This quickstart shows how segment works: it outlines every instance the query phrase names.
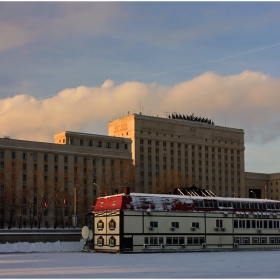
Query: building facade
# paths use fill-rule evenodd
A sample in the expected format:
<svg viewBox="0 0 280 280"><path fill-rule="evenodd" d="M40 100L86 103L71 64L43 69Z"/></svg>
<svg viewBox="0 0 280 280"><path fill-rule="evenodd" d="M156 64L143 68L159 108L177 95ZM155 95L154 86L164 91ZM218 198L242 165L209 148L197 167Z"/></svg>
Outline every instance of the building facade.
<svg viewBox="0 0 280 280"><path fill-rule="evenodd" d="M73 226L73 217L79 216L74 221L74 226L80 226L85 224L84 218L86 213L90 211L98 196L114 194L115 189L130 183L126 180L132 180L128 175L131 171L131 139L65 131L54 136L55 144L51 143L18 140L6 138L0 138L0 228L23 227L28 228L53 227L68 227Z"/></svg>
<svg viewBox="0 0 280 280"><path fill-rule="evenodd" d="M276 173L268 174L263 173L245 172L245 187L248 197L257 198L268 199L279 200L280 198L280 173Z"/></svg>
<svg viewBox="0 0 280 280"><path fill-rule="evenodd" d="M5 138L0 138L0 228L23 227L60 227L81 226L85 224L84 215L95 203L97 197L111 195L116 191L123 192L123 187L130 187L131 191L143 193L170 193L176 188L196 186L202 189L210 190L218 196L231 197L246 197L279 200L280 173L269 174L245 172L244 163L244 130L217 126L210 122L200 118L165 118L146 116L139 114L133 114L113 121L108 124L108 136L67 131L59 133L54 136L54 143L28 141Z"/></svg>
<svg viewBox="0 0 280 280"><path fill-rule="evenodd" d="M196 185L197 187L208 189L220 196L227 196L246 197L244 165L244 131L239 129L217 126L210 122L204 122L185 119L174 119L146 116L139 114L133 114L110 122L108 126L109 135L114 136L128 138L132 140L132 156L135 166L135 174L137 185L137 191L142 192L168 192L177 187Z"/></svg>

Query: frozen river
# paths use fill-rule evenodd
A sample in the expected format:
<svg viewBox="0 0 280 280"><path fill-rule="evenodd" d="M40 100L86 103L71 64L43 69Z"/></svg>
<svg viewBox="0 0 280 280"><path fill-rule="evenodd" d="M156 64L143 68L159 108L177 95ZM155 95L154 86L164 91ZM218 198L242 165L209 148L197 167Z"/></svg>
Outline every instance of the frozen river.
<svg viewBox="0 0 280 280"><path fill-rule="evenodd" d="M7 278L151 278L239 278L280 278L280 251L266 251L244 252L236 252L208 252L186 253L116 254L73 252L39 253L7 253L0 254L0 279Z"/></svg>

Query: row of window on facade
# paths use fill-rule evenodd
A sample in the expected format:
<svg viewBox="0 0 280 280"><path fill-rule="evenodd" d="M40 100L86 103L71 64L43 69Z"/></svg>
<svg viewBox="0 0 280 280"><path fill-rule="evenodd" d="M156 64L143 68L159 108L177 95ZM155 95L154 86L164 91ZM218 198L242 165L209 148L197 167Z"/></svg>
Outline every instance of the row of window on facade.
<svg viewBox="0 0 280 280"><path fill-rule="evenodd" d="M263 220L253 219L249 219L247 220L234 220L234 228L239 228L239 229L243 228L248 229L248 228L255 229L278 229L280 228L280 224L279 220ZM221 219L216 219L214 224L215 228L224 228L224 221ZM151 229L160 227L159 226L159 222L157 221L150 221L150 225L149 228ZM171 222L170 224L170 228L173 229L180 228L180 222ZM191 229L199 229L200 227L200 223L198 222L191 222L190 227L191 225ZM109 221L109 229L113 230L114 229L116 228L116 224L114 220ZM97 225L97 229L102 230L104 227L104 223L100 220Z"/></svg>
<svg viewBox="0 0 280 280"><path fill-rule="evenodd" d="M234 237L234 243L239 244L273 244L280 244L280 237L276 236L268 237L261 236L263 237ZM251 239L251 243L250 241ZM268 240L268 243L267 242Z"/></svg>
<svg viewBox="0 0 280 280"><path fill-rule="evenodd" d="M280 225L279 220L259 220L251 219L247 220L243 219L241 220L234 220L234 228L245 229L279 229L280 227Z"/></svg>
<svg viewBox="0 0 280 280"><path fill-rule="evenodd" d="M185 238L185 237L170 236L166 237L160 236L159 237L155 236L146 236L148 237L144 237L144 244L152 246L159 245L200 245L205 244L205 237L190 236ZM234 237L234 243L237 244L245 244L243 245L252 244L280 244L280 237L276 236L273 236L269 237ZM109 246L112 247L116 246L116 239L113 235L109 239ZM100 246L104 246L105 244L104 239L101 235L97 239L97 245Z"/></svg>
<svg viewBox="0 0 280 280"><path fill-rule="evenodd" d="M231 170L228 170L227 163L223 166L226 170L222 170L222 167L221 162L218 162L218 169L213 168L214 167L216 166L215 162L212 162L212 171L212 175L216 176L216 172L220 175L224 174L226 176L230 175L232 176L236 176L240 177L240 164L237 164L237 171L233 171L235 170L234 164L231 164ZM201 175L202 173L202 162L203 161L199 160L199 168L195 168L195 160L192 160L192 166L190 170L189 171L187 159L186 161L185 159L185 165L184 170L181 166L181 159L178 159L178 165L177 167L178 171L183 171L187 172L192 171L192 173L196 173L196 169ZM140 155L140 169L143 171L146 164L144 164L144 155ZM167 158L163 156L162 168L163 170L167 170ZM160 169L159 158L160 157L156 157L156 163L154 166L156 171ZM152 170L153 165L151 160L149 157L151 157L152 156L148 156L148 166L148 170ZM205 168L204 170L206 174L210 174L210 171L208 167L208 161L205 161ZM170 161L170 169L173 170L174 168L174 160L171 156Z"/></svg>
<svg viewBox="0 0 280 280"><path fill-rule="evenodd" d="M48 172L49 170L49 165L46 164L43 166L44 172ZM25 171L27 170L27 165L26 163L22 163L22 170ZM2 160L0 163L0 169L4 169L5 168L5 164ZM77 166L74 166L74 173L77 173L81 171ZM54 172L56 173L59 171L58 166L59 165L54 165ZM115 166L115 160L110 160L110 166L113 167ZM38 170L38 166L37 164L33 164L33 170L36 171ZM14 162L12 162L12 170L15 170L16 168L16 163ZM68 167L66 164L64 167L64 173L68 173ZM102 166L106 166L106 160L104 159L102 159ZM120 167L121 169L123 165L123 160L119 161ZM87 168L85 167L83 169L85 175L87 172ZM96 169L93 169L93 175L96 176ZM96 163L96 159L93 159L93 165L97 164ZM76 159L74 162L77 163ZM109 161L108 159L107 161Z"/></svg>
<svg viewBox="0 0 280 280"><path fill-rule="evenodd" d="M276 210L280 209L280 203L276 203L264 202L260 203L256 202L252 202L246 201L248 202L234 201L226 201L204 200L194 199L194 203L195 207L200 208L205 208L203 207L210 208L220 208L241 209L248 209L259 210L257 209L264 210Z"/></svg>
<svg viewBox="0 0 280 280"><path fill-rule="evenodd" d="M224 155L224 158L223 158L226 162L229 158L232 162L234 160L234 156L232 156ZM236 158L237 162L240 162L239 151L237 151L237 155L238 155ZM144 147L142 146L140 146L140 153L144 153ZM150 147L149 146L147 150L150 155L152 152L152 148ZM174 151L172 148L170 151L170 155L172 156L175 155ZM204 154L205 158L208 159L209 157L209 155L207 151ZM155 153L158 154L159 154L160 151L159 148L155 148ZM222 160L222 156L219 152L218 155L218 160ZM177 151L177 155L180 157L182 155L181 151ZM188 158L189 154L188 155L188 151L185 151L185 158ZM167 150L165 149L163 149L162 152L163 154L167 154ZM200 151L198 154L199 159L200 158L202 158L202 154ZM192 152L191 155L192 157L196 157L195 152ZM214 154L212 154L212 159L215 159L216 155Z"/></svg>
<svg viewBox="0 0 280 280"><path fill-rule="evenodd" d="M120 149L120 143L116 142L114 142L98 140L97 141L91 140L79 139L79 145L81 146L85 146L87 141L89 147L94 145L94 142L96 142L96 146L99 147L103 147L103 146L107 148L111 148ZM74 138L70 138L70 145L74 145L75 144L75 140ZM124 143L124 149L127 150L128 148L128 144L126 143ZM63 139L63 143L65 143L65 139ZM113 146L114 143L114 148Z"/></svg>
<svg viewBox="0 0 280 280"><path fill-rule="evenodd" d="M200 245L205 243L205 237L173 237L162 237L152 236L150 237L144 237L144 244L151 245L160 245L164 244L169 245L184 245L182 244L191 245ZM273 237L234 237L234 243L239 244L280 244L280 237L276 236L271 236ZM266 242L268 241L269 243Z"/></svg>
<svg viewBox="0 0 280 280"><path fill-rule="evenodd" d="M159 146L161 142L163 146L164 147L168 146L167 145L167 143L169 143L170 147L172 148L176 147L176 143L178 148L184 147L184 144L185 146L185 150L189 150L188 149L190 145L192 146L192 150L195 150L196 146L200 152L202 150L202 146L200 145L197 146L198 145L185 144L171 142L164 142L149 140L147 140L149 147L154 142L156 146ZM145 140L144 139L140 139L140 144L143 145ZM209 147L205 146L205 151L208 151L208 149L211 149L211 147ZM221 152L222 150L222 148L218 148L218 152ZM229 151L225 148L224 151L226 153ZM212 150L214 152L216 148L212 147ZM216 143L215 140L212 140L212 143ZM224 144L227 144L227 142L226 140ZM218 141L218 143L221 143L221 141ZM231 150L232 152L230 153L233 153L233 150ZM233 142L230 143L233 144ZM157 135L158 137L158 132ZM239 149L238 152L239 154ZM142 134L142 131L141 132ZM165 137L165 134L164 135Z"/></svg>
<svg viewBox="0 0 280 280"><path fill-rule="evenodd" d="M87 158L83 158L83 163L86 164L91 160L93 165L96 165L96 160L100 160L99 159L93 158L94 159ZM44 154L43 158L45 162L48 161L49 157L49 155L48 154ZM39 160L38 159L38 155L34 153L32 153L33 159L35 161ZM58 155L54 155L54 162L58 162L59 161L59 157ZM67 163L69 158L68 156L64 156L63 160L65 164L66 163ZM74 163L77 164L78 162L78 157L73 157ZM109 160L102 159L102 165L106 165L106 161L107 163ZM114 166L115 162L115 160L110 160L110 165L110 166ZM27 154L25 153L22 154L22 159L27 159ZM4 163L2 160L0 163L0 168L4 168ZM15 154L17 153L13 152L12 153L12 159L14 159L16 158ZM2 155L0 158L4 158L4 151L1 151L1 155ZM12 166L16 167L15 163L13 161ZM122 159L120 162L120 165L124 164L123 163ZM27 165L24 162L25 166ZM36 166L37 168L37 165Z"/></svg>
<svg viewBox="0 0 280 280"><path fill-rule="evenodd" d="M169 236L171 237L144 237L144 243L150 245L159 245L163 244L170 245L180 245L185 244L185 238L183 237L173 237ZM194 245L201 244L205 243L205 238L203 237L188 237L186 238L188 246L189 245ZM114 236L109 237L109 246L112 247L116 246L116 240ZM103 236L99 236L97 239L97 245L99 246L103 246L105 245Z"/></svg>

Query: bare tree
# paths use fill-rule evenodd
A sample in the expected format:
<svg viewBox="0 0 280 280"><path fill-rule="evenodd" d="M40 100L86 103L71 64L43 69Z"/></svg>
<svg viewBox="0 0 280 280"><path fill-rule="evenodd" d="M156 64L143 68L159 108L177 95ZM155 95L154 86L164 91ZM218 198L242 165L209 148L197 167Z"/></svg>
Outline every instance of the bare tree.
<svg viewBox="0 0 280 280"><path fill-rule="evenodd" d="M3 212L4 220L7 224L9 229L11 228L16 214L19 214L20 219L22 216L22 191L23 190L19 191L19 187L21 186L21 181L20 176L22 175L21 170L19 164L16 160L12 160L11 166L3 168L1 175L3 177L0 179L4 181L4 191L3 196L4 204L4 208Z"/></svg>
<svg viewBox="0 0 280 280"><path fill-rule="evenodd" d="M48 182L48 178L44 174L44 170L35 170L34 173L34 189L35 195L34 195L37 199L37 220L38 218L37 225L38 229L40 229L43 215L47 215L47 211L48 209L54 201L54 196L48 191L51 190L51 186Z"/></svg>
<svg viewBox="0 0 280 280"><path fill-rule="evenodd" d="M89 187L93 189L93 174L88 170L87 165L87 161L84 161L84 163L75 163L73 172L69 172L69 179L68 181L69 185L72 185L73 193L72 200L73 202L71 206L71 200L67 207L69 204L69 209L72 215L77 217L80 215L84 218L79 221L78 219L78 224L85 225L87 222L85 215L89 210L88 199ZM69 200L71 197L69 194Z"/></svg>

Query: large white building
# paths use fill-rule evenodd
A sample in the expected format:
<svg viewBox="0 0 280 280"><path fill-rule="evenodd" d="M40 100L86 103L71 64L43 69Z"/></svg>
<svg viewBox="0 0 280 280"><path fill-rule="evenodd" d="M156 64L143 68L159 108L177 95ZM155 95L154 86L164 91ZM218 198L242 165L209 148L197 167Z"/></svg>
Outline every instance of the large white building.
<svg viewBox="0 0 280 280"><path fill-rule="evenodd" d="M114 193L115 188L129 184L133 178L129 176L131 172L131 139L65 131L54 136L55 144L41 142L27 141L5 138L0 138L0 228L7 227L27 228L38 227L69 227L73 225L72 216L79 216L77 227L85 224L85 215L95 203L97 197Z"/></svg>
<svg viewBox="0 0 280 280"><path fill-rule="evenodd" d="M246 197L244 165L244 131L239 129L217 126L210 121L200 118L195 118L191 116L187 118L165 118L146 116L139 114L133 114L110 122L108 126L109 135L114 136L128 138L132 139L132 156L136 169L137 192L157 192L163 191L167 192L177 187L195 185L201 188L209 189L220 196L229 196Z"/></svg>

